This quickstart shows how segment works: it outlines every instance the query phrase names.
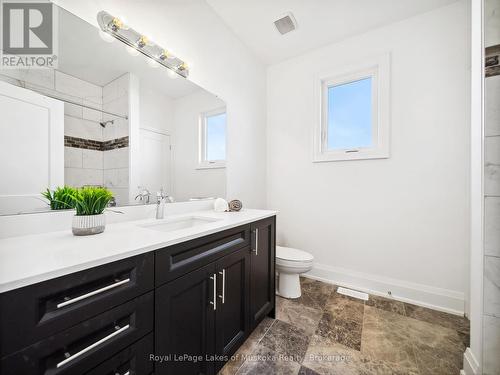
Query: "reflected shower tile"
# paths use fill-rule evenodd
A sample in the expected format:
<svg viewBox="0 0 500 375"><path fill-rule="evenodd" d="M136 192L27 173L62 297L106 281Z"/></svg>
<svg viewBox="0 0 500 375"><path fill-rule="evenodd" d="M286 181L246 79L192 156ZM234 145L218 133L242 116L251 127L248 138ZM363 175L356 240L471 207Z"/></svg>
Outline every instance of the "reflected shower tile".
<svg viewBox="0 0 500 375"><path fill-rule="evenodd" d="M493 137L485 137L484 145L485 149L485 154L484 185L484 191L485 195L492 195L496 196L500 195L500 136Z"/></svg>
<svg viewBox="0 0 500 375"><path fill-rule="evenodd" d="M483 370L485 375L498 375L500 367L500 318L485 315L483 319L484 332L483 343Z"/></svg>
<svg viewBox="0 0 500 375"><path fill-rule="evenodd" d="M485 255L489 255L496 256L500 257L500 197L485 197L484 206L485 214L484 221L484 249Z"/></svg>
<svg viewBox="0 0 500 375"><path fill-rule="evenodd" d="M500 317L500 258L487 256L484 259L484 313L492 316Z"/></svg>
<svg viewBox="0 0 500 375"><path fill-rule="evenodd" d="M67 168L82 168L82 149L71 147L64 147L64 153L65 161L64 166Z"/></svg>
<svg viewBox="0 0 500 375"><path fill-rule="evenodd" d="M100 169L104 168L103 167L103 153L104 152L95 150L84 149L82 150L83 162L83 168Z"/></svg>
<svg viewBox="0 0 500 375"><path fill-rule="evenodd" d="M500 135L500 106L497 104L500 103L500 75L489 77L485 78L485 106L484 113L485 117L484 121L485 129L485 136Z"/></svg>

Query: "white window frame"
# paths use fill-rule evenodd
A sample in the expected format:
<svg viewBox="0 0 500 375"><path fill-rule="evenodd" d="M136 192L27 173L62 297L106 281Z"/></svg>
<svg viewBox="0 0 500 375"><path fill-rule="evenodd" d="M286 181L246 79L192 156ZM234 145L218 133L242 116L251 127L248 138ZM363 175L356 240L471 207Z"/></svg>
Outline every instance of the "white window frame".
<svg viewBox="0 0 500 375"><path fill-rule="evenodd" d="M377 58L366 60L363 64L351 65L318 75L315 79L315 99L318 117L314 125L313 148L313 162L322 162L389 158L390 154L390 55L386 54ZM328 88L361 80L367 78L372 78L372 147L364 147L328 150Z"/></svg>
<svg viewBox="0 0 500 375"><path fill-rule="evenodd" d="M207 153L207 118L213 116L221 114L226 113L226 107L222 107L214 110L209 111L201 113L199 117L199 152L198 165L197 169L206 169L221 168L225 168L226 164L226 160L218 160L210 161L206 159ZM227 121L226 123L225 133L226 137L226 146L227 144Z"/></svg>

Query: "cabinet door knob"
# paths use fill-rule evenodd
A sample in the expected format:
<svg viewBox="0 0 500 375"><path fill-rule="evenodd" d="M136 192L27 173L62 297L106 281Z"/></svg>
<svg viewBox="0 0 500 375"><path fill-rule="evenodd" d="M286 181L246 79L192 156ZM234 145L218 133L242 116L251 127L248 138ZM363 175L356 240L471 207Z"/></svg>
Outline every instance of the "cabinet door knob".
<svg viewBox="0 0 500 375"><path fill-rule="evenodd" d="M211 301L210 302L211 305L213 305L213 309L215 312L217 304L216 298L217 286L216 275L214 272L213 276L210 277L211 280L213 280L213 300Z"/></svg>
<svg viewBox="0 0 500 375"><path fill-rule="evenodd" d="M219 295L219 299L220 297L223 305L225 302L225 278L226 280L225 273L225 269L221 269L223 270L218 272L220 273L218 274L222 275L222 293L223 294Z"/></svg>

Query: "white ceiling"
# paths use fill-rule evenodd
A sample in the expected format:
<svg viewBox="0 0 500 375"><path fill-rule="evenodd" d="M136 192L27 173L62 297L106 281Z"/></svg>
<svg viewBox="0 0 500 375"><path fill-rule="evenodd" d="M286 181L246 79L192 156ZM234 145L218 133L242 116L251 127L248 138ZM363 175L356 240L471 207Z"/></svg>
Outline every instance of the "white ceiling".
<svg viewBox="0 0 500 375"><path fill-rule="evenodd" d="M333 43L354 35L363 33L371 29L404 19L454 2L457 0L249 0L205 0L243 42L266 64L273 64L301 54L309 50ZM298 25L296 30L284 35L280 35L273 23L276 19L290 11L294 14Z"/></svg>
<svg viewBox="0 0 500 375"><path fill-rule="evenodd" d="M59 55L58 70L99 86L103 86L120 76L128 72L132 73L139 77L141 84L159 91L172 98L179 98L201 90L199 86L181 77L170 74L167 68L161 66L153 67L148 64L149 58L141 54L134 56L128 53L125 45L119 41L105 42L101 37L97 28L60 7L59 20Z"/></svg>

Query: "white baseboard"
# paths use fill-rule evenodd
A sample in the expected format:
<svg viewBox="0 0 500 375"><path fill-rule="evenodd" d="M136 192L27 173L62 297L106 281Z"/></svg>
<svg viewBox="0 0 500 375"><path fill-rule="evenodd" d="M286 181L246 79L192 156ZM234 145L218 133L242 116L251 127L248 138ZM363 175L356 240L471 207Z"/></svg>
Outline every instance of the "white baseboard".
<svg viewBox="0 0 500 375"><path fill-rule="evenodd" d="M471 348L466 348L464 355L463 370L461 370L461 375L479 375L480 373L479 363L470 349Z"/></svg>
<svg viewBox="0 0 500 375"><path fill-rule="evenodd" d="M458 315L463 315L465 306L464 294L460 292L414 283L396 279L387 278L331 266L315 263L312 270L303 276L365 292L370 294L388 297L401 301L441 311Z"/></svg>

